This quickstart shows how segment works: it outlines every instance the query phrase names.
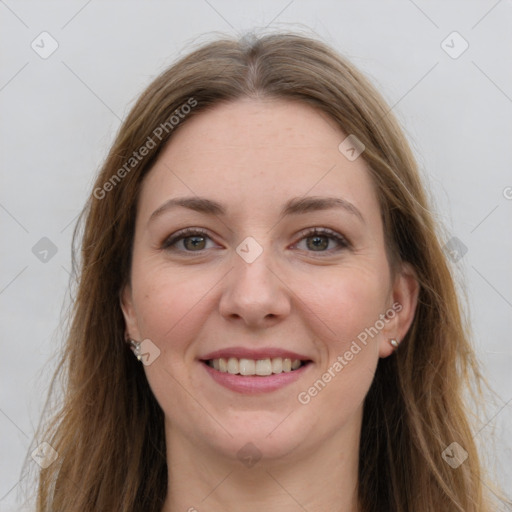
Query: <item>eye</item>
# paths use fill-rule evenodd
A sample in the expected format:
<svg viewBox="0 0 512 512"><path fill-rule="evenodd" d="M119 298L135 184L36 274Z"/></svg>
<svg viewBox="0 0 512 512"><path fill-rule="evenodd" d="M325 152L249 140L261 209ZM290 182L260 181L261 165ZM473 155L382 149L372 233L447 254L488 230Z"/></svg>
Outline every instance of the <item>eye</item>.
<svg viewBox="0 0 512 512"><path fill-rule="evenodd" d="M207 240L212 241L211 240L206 231L199 228L187 228L178 232L165 239L161 246L162 249L169 250L191 252L199 252L203 250L208 249L207 244Z"/></svg>
<svg viewBox="0 0 512 512"><path fill-rule="evenodd" d="M350 247L350 245L346 238L332 230L325 228L315 228L301 233L301 240L294 246L296 247L311 252L315 252L330 253L339 251ZM302 242L305 242L306 249L299 247ZM334 249L332 246L334 243Z"/></svg>
<svg viewBox="0 0 512 512"><path fill-rule="evenodd" d="M313 228L300 233L300 241L293 246L308 252L333 253L351 246L345 237L336 232L326 228ZM208 249L213 247L208 245L208 241L213 242L208 234L205 230L198 228L187 228L173 234L163 241L160 248L169 251L192 252L198 252ZM305 248L299 245L305 242Z"/></svg>

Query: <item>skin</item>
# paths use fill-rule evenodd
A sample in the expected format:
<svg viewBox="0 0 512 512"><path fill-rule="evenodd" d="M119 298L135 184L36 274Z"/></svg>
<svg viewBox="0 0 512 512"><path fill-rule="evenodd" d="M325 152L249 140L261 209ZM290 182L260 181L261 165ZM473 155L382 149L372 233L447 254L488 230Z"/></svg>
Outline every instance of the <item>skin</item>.
<svg viewBox="0 0 512 512"><path fill-rule="evenodd" d="M162 511L301 511L358 511L357 496L358 449L364 399L371 384L378 360L393 354L389 338L403 339L412 321L419 289L412 269L405 264L392 276L385 249L383 228L376 194L362 155L351 162L337 149L346 136L331 119L309 106L297 102L263 99L245 99L218 106L186 121L175 134L144 181L138 204L130 284L120 294L128 334L135 340L149 339L162 351L152 364L144 367L152 391L164 411L170 491ZM236 346L253 348L280 347L307 355L313 362L298 380L277 391L247 396L217 385L198 359L210 351ZM346 350L362 331L374 324L397 301L403 308L361 349L307 405L297 400ZM307 196L341 197L356 207L365 219L339 208L280 217L281 208L288 199ZM227 215L209 215L178 206L149 221L151 214L170 198L198 195L223 203ZM210 238L177 241L172 248L161 248L170 235L186 227L204 228ZM236 247L250 235L264 251L250 264L237 254ZM253 467L246 467L236 456L245 444L252 443L262 457ZM340 246L335 240L301 233L307 228L328 228L348 239L348 247Z"/></svg>

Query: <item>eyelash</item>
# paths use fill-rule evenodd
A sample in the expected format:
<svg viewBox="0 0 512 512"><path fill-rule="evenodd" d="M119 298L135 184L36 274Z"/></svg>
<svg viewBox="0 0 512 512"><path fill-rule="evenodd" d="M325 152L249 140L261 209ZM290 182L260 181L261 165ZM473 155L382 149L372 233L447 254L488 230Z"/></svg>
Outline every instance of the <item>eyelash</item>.
<svg viewBox="0 0 512 512"><path fill-rule="evenodd" d="M316 236L324 236L337 242L339 246L338 248L324 251L307 251L309 252L323 254L331 254L350 247L351 246L348 240L343 236L327 228L311 228L303 231L299 234L300 238L296 245L302 240ZM211 238L206 231L200 228L186 228L172 235L163 241L161 248L168 251L178 251L174 245L178 242L187 238L191 238L197 236L204 237L210 239ZM202 249L197 251L192 251L184 250L179 252L194 253L201 253L207 249Z"/></svg>

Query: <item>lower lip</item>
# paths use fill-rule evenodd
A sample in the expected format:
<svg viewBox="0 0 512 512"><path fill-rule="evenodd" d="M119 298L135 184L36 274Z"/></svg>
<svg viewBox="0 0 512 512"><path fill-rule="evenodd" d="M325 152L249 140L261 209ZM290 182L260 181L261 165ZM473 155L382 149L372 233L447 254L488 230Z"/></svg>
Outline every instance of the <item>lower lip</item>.
<svg viewBox="0 0 512 512"><path fill-rule="evenodd" d="M309 368L313 364L310 362L295 370L267 376L243 376L236 374L231 374L227 372L221 372L211 367L206 362L200 362L214 380L221 385L235 392L246 394L251 394L269 392L277 390L284 387L300 378Z"/></svg>

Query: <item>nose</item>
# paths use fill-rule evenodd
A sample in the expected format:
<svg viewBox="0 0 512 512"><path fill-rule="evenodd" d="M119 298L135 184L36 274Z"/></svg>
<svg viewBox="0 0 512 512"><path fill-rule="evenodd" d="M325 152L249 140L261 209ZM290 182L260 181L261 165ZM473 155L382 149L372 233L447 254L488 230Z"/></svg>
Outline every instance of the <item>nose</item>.
<svg viewBox="0 0 512 512"><path fill-rule="evenodd" d="M283 280L279 275L278 270L270 267L271 263L267 257L265 250L252 264L247 262L236 254L234 256L234 269L228 273L223 284L224 286L219 306L220 314L226 319L243 323L248 327L257 328L268 327L280 321L289 314L291 309L290 292Z"/></svg>

